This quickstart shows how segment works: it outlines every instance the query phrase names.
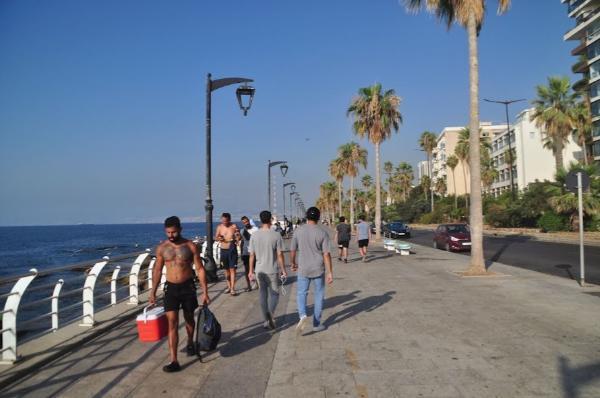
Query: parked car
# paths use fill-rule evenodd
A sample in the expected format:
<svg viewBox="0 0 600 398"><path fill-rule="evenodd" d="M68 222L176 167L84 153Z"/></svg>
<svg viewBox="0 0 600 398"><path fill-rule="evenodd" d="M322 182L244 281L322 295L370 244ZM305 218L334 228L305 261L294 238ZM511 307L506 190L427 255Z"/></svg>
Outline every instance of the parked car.
<svg viewBox="0 0 600 398"><path fill-rule="evenodd" d="M466 224L440 224L434 232L433 243L433 248L441 248L450 251L460 251L464 250L469 251L471 250L471 238L469 226Z"/></svg>
<svg viewBox="0 0 600 398"><path fill-rule="evenodd" d="M410 229L408 225L401 221L393 221L383 226L382 228L384 237L393 239L404 238L410 238L411 234L410 233Z"/></svg>

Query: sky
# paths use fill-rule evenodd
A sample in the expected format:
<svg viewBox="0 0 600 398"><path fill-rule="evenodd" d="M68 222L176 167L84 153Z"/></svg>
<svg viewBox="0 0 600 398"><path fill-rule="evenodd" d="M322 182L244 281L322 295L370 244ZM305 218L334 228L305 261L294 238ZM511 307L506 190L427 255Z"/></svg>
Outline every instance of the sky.
<svg viewBox="0 0 600 398"><path fill-rule="evenodd" d="M457 25L448 31L429 14L408 14L399 0L311 0L301 1L260 0L178 1L139 0L67 1L1 0L0 11L0 226L31 225L158 222L173 214L188 220L203 220L205 192L205 82L208 71L214 78L240 76L255 79L256 96L247 117L242 116L235 97L235 85L213 92L212 108L213 194L215 213L256 214L267 206L266 168L268 160L288 160L289 170L285 180L276 168L277 206L281 213L281 183L293 181L307 206L316 200L320 183L329 179L327 166L341 144L354 140L369 149L369 175L374 173L374 147L353 135L346 109L359 88L380 82L385 89L393 88L402 99L400 108L404 121L398 133L382 145L382 161L407 161L415 167L424 157L416 142L425 129L439 133L444 127L466 125L468 118L468 53L466 31ZM574 24L560 0L515 0L508 14L496 16L496 1L487 0L489 10L480 38L480 98L535 98L535 87L552 75L568 75L576 59L569 54L575 43L563 41L563 36ZM505 119L503 106L481 103L481 120L501 123ZM527 106L526 102L511 109L511 118Z"/></svg>

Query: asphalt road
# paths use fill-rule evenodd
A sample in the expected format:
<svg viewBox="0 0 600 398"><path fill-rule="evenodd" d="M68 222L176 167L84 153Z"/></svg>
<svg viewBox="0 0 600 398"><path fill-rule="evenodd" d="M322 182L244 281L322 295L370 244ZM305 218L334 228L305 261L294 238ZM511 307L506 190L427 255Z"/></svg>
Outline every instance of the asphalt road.
<svg viewBox="0 0 600 398"><path fill-rule="evenodd" d="M579 246L572 244L556 243L536 241L526 237L484 237L484 247L485 259L489 262L498 262L539 272L572 279L578 281L580 276L579 257ZM594 246L585 246L586 269L585 270L586 282L600 285L600 247ZM420 245L432 246L433 232L424 230L412 230L410 241Z"/></svg>

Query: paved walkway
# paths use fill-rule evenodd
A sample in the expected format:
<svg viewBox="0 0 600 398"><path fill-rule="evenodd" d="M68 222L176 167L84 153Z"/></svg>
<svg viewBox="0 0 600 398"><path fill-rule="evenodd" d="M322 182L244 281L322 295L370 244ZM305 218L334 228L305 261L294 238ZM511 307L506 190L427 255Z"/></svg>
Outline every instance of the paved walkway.
<svg viewBox="0 0 600 398"><path fill-rule="evenodd" d="M164 374L161 369L167 358L166 342L151 345L137 343L134 323L123 325L1 393L3 397L29 396L94 397L106 396L257 397L326 397L339 396L362 397L599 397L600 391L600 288L582 289L572 281L498 264L492 266L492 270L510 276L462 279L450 271L465 269L467 257L415 245L416 255L391 256L379 248L368 263L335 264L335 283L328 291L324 318L329 330L297 337L293 326L296 320L294 286L279 306L278 333L262 331L256 292L230 297L218 296L213 305L225 331L219 350L206 357L205 363L184 360L184 371L178 374ZM220 283L213 290L223 290Z"/></svg>

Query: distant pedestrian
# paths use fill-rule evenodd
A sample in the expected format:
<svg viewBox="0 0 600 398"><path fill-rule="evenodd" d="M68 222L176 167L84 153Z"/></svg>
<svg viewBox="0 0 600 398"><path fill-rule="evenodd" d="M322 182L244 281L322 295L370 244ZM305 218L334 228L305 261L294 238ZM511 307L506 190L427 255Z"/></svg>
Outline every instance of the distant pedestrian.
<svg viewBox="0 0 600 398"><path fill-rule="evenodd" d="M339 216L339 223L336 227L335 237L334 241L337 242L339 251L338 256L338 261L344 261L346 264L347 262L349 244L351 239L351 226L345 222L346 220L344 216Z"/></svg>
<svg viewBox="0 0 600 398"><path fill-rule="evenodd" d="M261 308L265 321L263 326L271 330L276 328L274 314L279 298L279 274L282 278L287 278L287 274L285 269L283 253L283 241L281 236L278 232L271 230L271 213L267 211L260 212L260 218L262 225L258 231L254 232L250 241L249 249L250 257L250 269L249 276L251 280L257 279L258 283L260 303Z"/></svg>
<svg viewBox="0 0 600 398"><path fill-rule="evenodd" d="M171 362L162 369L166 372L176 372L181 370L177 357L179 337L178 333L179 323L179 309L183 309L187 339L186 355L191 356L195 354L195 347L193 343L193 335L195 327L194 311L198 306L194 272L192 265L196 267L196 273L202 288L202 304L208 304L209 300L205 269L199 254L199 250L193 242L182 237L181 234L182 228L178 217L173 216L166 219L164 223L165 231L168 239L161 243L156 250L156 260L153 272L153 280L157 281L150 292L149 304L154 305L156 301L156 292L161 278L164 265L166 265L166 281L164 285L164 307L168 323L168 339Z"/></svg>
<svg viewBox="0 0 600 398"><path fill-rule="evenodd" d="M371 238L371 228L370 224L365 221L365 216L360 214L359 218L359 222L357 226L357 241L360 253L362 257L362 261L366 262L367 253L369 242Z"/></svg>
<svg viewBox="0 0 600 398"><path fill-rule="evenodd" d="M241 255L244 266L245 277L247 285L246 292L252 291L251 282L249 278L250 264L250 255L249 250L250 240L252 236L258 229L251 221L247 216L243 216L241 219L243 226L241 233L242 239L242 253Z"/></svg>
<svg viewBox="0 0 600 398"><path fill-rule="evenodd" d="M223 213L221 217L221 224L217 227L215 240L221 243L220 252L221 263L224 269L228 287L224 293L230 293L232 297L237 295L235 288L237 261L238 261L237 248L235 236L238 231L238 228L235 224L231 223L231 215L228 213Z"/></svg>
<svg viewBox="0 0 600 398"><path fill-rule="evenodd" d="M327 230L318 224L320 217L320 210L315 207L311 207L306 211L307 224L297 228L292 239L290 249L292 269L298 272L297 283L297 306L300 319L296 327L297 333L303 332L307 319L306 302L310 285L314 282L314 300L313 331L318 332L324 330L325 326L321 323L321 319L325 290L325 282L330 285L333 281L333 276L330 252L330 238ZM299 261L296 263L296 255L299 251Z"/></svg>

